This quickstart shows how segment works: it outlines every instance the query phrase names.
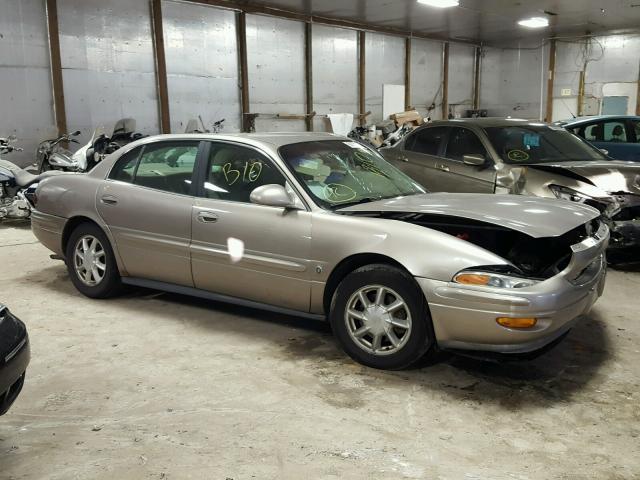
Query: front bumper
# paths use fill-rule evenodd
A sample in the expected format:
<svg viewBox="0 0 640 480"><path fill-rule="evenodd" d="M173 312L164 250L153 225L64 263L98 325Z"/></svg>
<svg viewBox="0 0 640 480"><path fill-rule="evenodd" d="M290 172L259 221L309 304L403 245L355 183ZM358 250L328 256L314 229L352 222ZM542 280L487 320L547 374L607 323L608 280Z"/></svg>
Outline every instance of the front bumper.
<svg viewBox="0 0 640 480"><path fill-rule="evenodd" d="M24 383L25 373L30 360L30 346L26 328L23 323L14 316L3 306L1 311L0 334L6 339L12 339L11 345L3 343L0 353L0 415L5 414L18 397Z"/></svg>
<svg viewBox="0 0 640 480"><path fill-rule="evenodd" d="M573 257L567 268L557 275L530 287L515 289L506 289L468 286L424 278L416 278L428 302L437 342L440 348L518 354L536 351L561 337L578 322L581 316L587 313L603 292L606 275L606 261L605 252L609 239L608 228L604 224L595 235L572 247ZM495 321L499 317L534 317L539 320L534 327L527 329L513 329L501 326Z"/></svg>

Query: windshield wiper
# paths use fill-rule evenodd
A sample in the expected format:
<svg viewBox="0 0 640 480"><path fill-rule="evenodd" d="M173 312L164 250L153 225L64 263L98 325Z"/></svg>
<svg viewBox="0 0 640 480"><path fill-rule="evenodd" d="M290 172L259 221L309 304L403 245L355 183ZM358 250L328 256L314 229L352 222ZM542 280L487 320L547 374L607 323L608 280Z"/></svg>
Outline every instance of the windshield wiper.
<svg viewBox="0 0 640 480"><path fill-rule="evenodd" d="M331 209L334 210L349 207L361 204L368 203L384 199L386 197L365 197L360 199L333 205L332 204Z"/></svg>

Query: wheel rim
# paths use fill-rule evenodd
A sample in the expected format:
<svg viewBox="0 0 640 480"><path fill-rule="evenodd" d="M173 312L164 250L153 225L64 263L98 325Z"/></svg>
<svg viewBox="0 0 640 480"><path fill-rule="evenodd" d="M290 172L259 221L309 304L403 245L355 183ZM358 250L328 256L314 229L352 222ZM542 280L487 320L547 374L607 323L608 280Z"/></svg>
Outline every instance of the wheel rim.
<svg viewBox="0 0 640 480"><path fill-rule="evenodd" d="M80 238L76 244L74 251L74 264L76 273L81 282L88 286L97 286L103 279L106 272L106 254L102 245L98 239L91 235L85 235Z"/></svg>
<svg viewBox="0 0 640 480"><path fill-rule="evenodd" d="M412 326L411 314L408 306L402 297L392 289L379 285L369 285L361 288L352 294L347 303L347 308L345 314L345 323L350 336L354 343L367 352L374 355L390 355L396 353L404 347L410 337Z"/></svg>

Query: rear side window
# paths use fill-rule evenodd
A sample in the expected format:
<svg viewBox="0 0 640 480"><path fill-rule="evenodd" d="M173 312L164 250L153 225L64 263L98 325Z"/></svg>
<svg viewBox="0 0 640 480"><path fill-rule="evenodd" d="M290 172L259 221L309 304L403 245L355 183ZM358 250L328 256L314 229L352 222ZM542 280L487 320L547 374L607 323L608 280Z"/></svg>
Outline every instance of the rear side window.
<svg viewBox="0 0 640 480"><path fill-rule="evenodd" d="M198 151L199 141L181 141L179 142L164 142L156 144L146 145L144 150L140 156L134 179L134 184L167 192L182 194L189 194L191 190L192 178Z"/></svg>
<svg viewBox="0 0 640 480"><path fill-rule="evenodd" d="M116 162L109 175L109 179L121 181L129 183L133 182L133 178L138 159L143 147L137 147L126 153Z"/></svg>
<svg viewBox="0 0 640 480"><path fill-rule="evenodd" d="M479 155L485 158L488 156L485 148L477 135L473 132L465 128L461 128L455 127L452 131L449 137L445 156L450 159L459 161L463 161L464 155Z"/></svg>
<svg viewBox="0 0 640 480"><path fill-rule="evenodd" d="M606 122L600 122L586 126L584 130L584 138L589 141L612 142L628 142L624 122L618 121L608 121Z"/></svg>
<svg viewBox="0 0 640 480"><path fill-rule="evenodd" d="M446 127L434 127L432 128L425 128L416 132L407 139L405 145L406 150L429 155L438 155L440 145L446 133Z"/></svg>

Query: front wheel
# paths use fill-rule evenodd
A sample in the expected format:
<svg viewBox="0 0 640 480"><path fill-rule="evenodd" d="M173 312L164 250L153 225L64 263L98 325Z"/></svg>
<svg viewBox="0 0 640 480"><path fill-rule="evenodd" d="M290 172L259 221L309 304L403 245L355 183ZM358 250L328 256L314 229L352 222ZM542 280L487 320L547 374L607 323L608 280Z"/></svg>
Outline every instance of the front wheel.
<svg viewBox="0 0 640 480"><path fill-rule="evenodd" d="M345 352L355 360L370 367L382 369L399 369L407 367L419 360L434 346L435 342L431 320L424 296L414 279L409 274L394 266L382 264L374 264L359 268L345 277L338 287L333 298L330 314L330 320L333 331Z"/></svg>
<svg viewBox="0 0 640 480"><path fill-rule="evenodd" d="M121 280L113 252L107 237L97 225L90 223L84 223L76 227L69 239L66 250L66 263L69 274L74 285L81 293L92 298L107 298L116 295L121 289Z"/></svg>

